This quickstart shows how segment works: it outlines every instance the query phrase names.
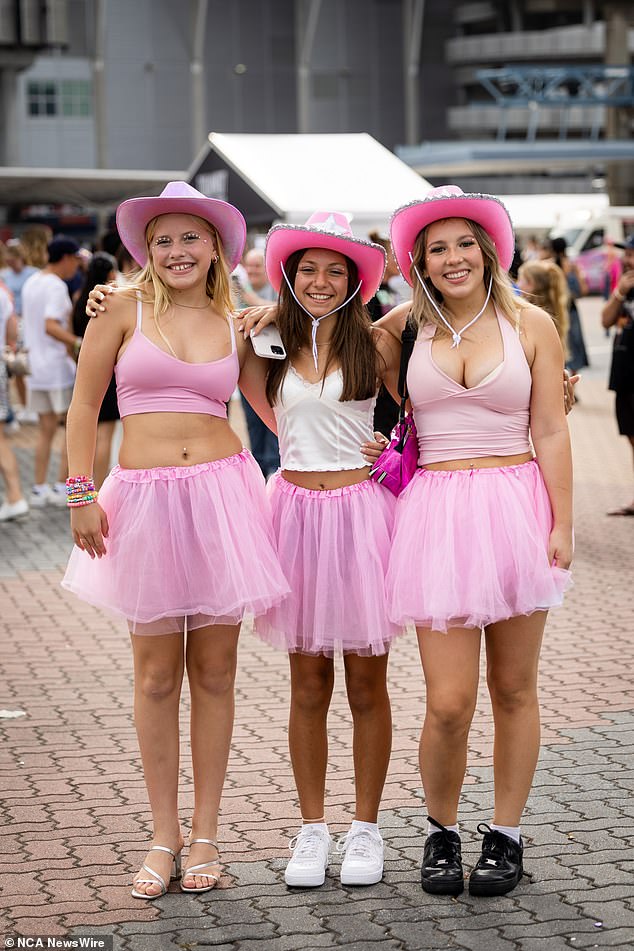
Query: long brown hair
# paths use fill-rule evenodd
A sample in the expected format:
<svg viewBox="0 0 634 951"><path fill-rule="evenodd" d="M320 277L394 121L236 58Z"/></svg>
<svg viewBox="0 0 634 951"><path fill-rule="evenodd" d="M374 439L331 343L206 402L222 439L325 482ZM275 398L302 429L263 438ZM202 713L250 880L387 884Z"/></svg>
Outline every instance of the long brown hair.
<svg viewBox="0 0 634 951"><path fill-rule="evenodd" d="M519 318L520 307L509 278L500 266L495 245L488 233L477 223L470 219L464 219L470 228L482 252L484 264L484 284L487 288L492 278L491 299L504 316L515 325ZM430 322L436 325L440 334L449 335L449 332L438 316L423 290L414 269L416 267L430 294L448 319L451 315L446 306L442 295L435 287L426 273L425 256L427 237L430 224L419 232L414 244L413 253L413 261L410 271L413 288L412 318L419 327Z"/></svg>
<svg viewBox="0 0 634 951"><path fill-rule="evenodd" d="M160 318L169 308L173 302L170 289L159 277L154 267L150 249L159 215L150 221L146 228L147 263L140 271L128 280L125 290L140 291L144 302L154 302L154 318ZM210 222L195 215L190 215L206 230L210 232L214 240L219 261L210 265L206 280L206 295L210 297L221 314L226 315L233 310L229 272L221 239L215 227Z"/></svg>
<svg viewBox="0 0 634 951"><path fill-rule="evenodd" d="M378 382L377 363L378 356L372 337L370 317L358 293L339 311L331 339L331 345L322 378L322 386L331 366L337 365L341 367L343 378L342 402L369 398L375 394ZM302 346L310 346L311 337L310 324L305 313L295 301L287 284L283 280L278 300L276 321L286 352L285 360L270 361L266 381L266 395L270 406L278 401L280 388L291 364L291 359ZM300 261L309 248L304 248L292 253L284 264L290 285L294 285ZM345 255L348 274L348 294L359 283L357 265Z"/></svg>

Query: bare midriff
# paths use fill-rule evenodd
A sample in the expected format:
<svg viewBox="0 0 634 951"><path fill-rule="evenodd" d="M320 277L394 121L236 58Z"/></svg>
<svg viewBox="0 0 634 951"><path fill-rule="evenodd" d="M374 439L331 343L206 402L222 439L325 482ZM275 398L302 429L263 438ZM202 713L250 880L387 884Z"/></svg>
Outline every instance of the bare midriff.
<svg viewBox="0 0 634 951"><path fill-rule="evenodd" d="M243 448L242 442L233 430L226 419L198 413L172 413L160 412L131 415L123 419L123 439L119 455L119 463L122 468L141 469L164 467L188 466L219 460L241 452Z"/></svg>
<svg viewBox="0 0 634 951"><path fill-rule="evenodd" d="M434 463L421 467L430 470L443 470L447 471L503 467L519 465L531 461L534 457L532 451L519 454L504 456L498 456L478 457L461 459L449 460Z"/></svg>
<svg viewBox="0 0 634 951"><path fill-rule="evenodd" d="M311 490L330 490L360 483L367 480L370 466L367 466L359 469L351 470L309 472L289 470L283 470L281 474L285 480L299 487Z"/></svg>

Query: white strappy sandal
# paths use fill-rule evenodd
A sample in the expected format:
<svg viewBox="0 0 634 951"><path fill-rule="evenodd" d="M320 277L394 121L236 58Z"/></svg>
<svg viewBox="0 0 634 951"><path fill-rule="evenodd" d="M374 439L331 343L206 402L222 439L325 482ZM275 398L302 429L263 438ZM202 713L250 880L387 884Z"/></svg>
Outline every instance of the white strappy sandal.
<svg viewBox="0 0 634 951"><path fill-rule="evenodd" d="M138 878L133 882L132 897L144 900L153 900L161 897L167 893L168 889L168 885L159 873L152 869L147 864L143 863L140 871L144 871L154 877L150 878ZM180 878L181 874L181 854L167 847L157 845L150 847L149 852L158 851L170 854L173 858L170 881ZM137 891L136 886L140 884L159 884L161 888L160 892L156 894L148 894Z"/></svg>
<svg viewBox="0 0 634 951"><path fill-rule="evenodd" d="M183 869L180 888L182 892L189 893L201 893L209 891L215 888L219 880L219 875L201 871L210 866L220 866L219 853L217 842L213 840L205 838L195 838L190 841L190 847L195 844L201 843L208 844L214 847L218 854L217 859L206 862ZM213 883L204 886L194 887L188 887L183 884L184 877L192 875L193 876L197 875L209 879L213 879ZM219 874L221 869L218 869Z"/></svg>

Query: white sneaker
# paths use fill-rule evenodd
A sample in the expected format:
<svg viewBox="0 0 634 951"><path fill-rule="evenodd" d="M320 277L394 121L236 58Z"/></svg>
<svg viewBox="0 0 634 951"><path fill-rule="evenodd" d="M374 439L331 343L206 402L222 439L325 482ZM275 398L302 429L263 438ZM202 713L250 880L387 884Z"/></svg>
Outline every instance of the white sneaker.
<svg viewBox="0 0 634 951"><path fill-rule="evenodd" d="M324 828L313 824L304 824L297 836L289 842L289 848L293 854L285 870L285 881L288 886L305 887L319 887L325 882L325 873L328 866L331 836Z"/></svg>
<svg viewBox="0 0 634 951"><path fill-rule="evenodd" d="M0 507L0 522L12 520L28 514L29 508L27 501L23 497L14 503L4 502Z"/></svg>
<svg viewBox="0 0 634 951"><path fill-rule="evenodd" d="M380 882L383 876L384 854L384 847L383 840L380 834L369 829L362 828L357 830L351 829L344 838L337 843L337 851L344 854L340 875L341 883L347 885L370 885Z"/></svg>
<svg viewBox="0 0 634 951"><path fill-rule="evenodd" d="M39 420L38 414L25 408L19 408L16 412L16 418L20 423L31 424L36 424Z"/></svg>
<svg viewBox="0 0 634 951"><path fill-rule="evenodd" d="M6 435L14 435L20 432L20 423L16 417L9 423L4 423L4 431Z"/></svg>
<svg viewBox="0 0 634 951"><path fill-rule="evenodd" d="M67 494L65 484L55 484L50 487L50 501L54 506L63 507L67 506Z"/></svg>
<svg viewBox="0 0 634 951"><path fill-rule="evenodd" d="M51 502L52 492L49 486L47 485L42 488L37 490L35 486L32 487L30 495L29 504L31 508L41 508L50 503Z"/></svg>

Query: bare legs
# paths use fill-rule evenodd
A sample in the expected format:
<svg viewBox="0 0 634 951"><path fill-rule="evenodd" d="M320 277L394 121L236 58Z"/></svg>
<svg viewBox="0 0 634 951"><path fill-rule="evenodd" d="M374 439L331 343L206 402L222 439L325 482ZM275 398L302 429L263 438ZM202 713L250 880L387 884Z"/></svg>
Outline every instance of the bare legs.
<svg viewBox="0 0 634 951"><path fill-rule="evenodd" d="M495 794L494 823L506 826L518 826L531 788L540 748L540 716L537 692L538 662L547 612L537 612L528 617L518 617L490 626L486 633L487 657L487 681L491 698L494 721L494 782Z"/></svg>
<svg viewBox="0 0 634 951"><path fill-rule="evenodd" d="M291 676L291 704L289 722L289 743L292 765L303 819L318 822L324 815L325 786L328 754L327 718L334 682L334 664L331 658L294 653L289 655ZM365 658L350 654L344 656L347 692L353 719L353 746L356 798L355 818L369 822L376 822L391 749L391 714L386 685L387 656Z"/></svg>
<svg viewBox="0 0 634 951"><path fill-rule="evenodd" d="M179 634L155 636L132 635L135 680L134 687L134 716L153 822L153 844L165 846L179 853L183 843L178 814L178 780L179 758L178 712L184 666L183 657L183 636ZM172 859L166 853L154 852L149 859L149 865L168 882ZM158 884L139 884L137 888L140 892L155 896L162 890ZM142 871L140 877L146 877Z"/></svg>
<svg viewBox="0 0 634 951"><path fill-rule="evenodd" d="M388 655L370 658L350 654L344 656L347 692L353 720L353 751L356 801L355 819L372 823L376 823L391 752L392 732L391 708L386 684Z"/></svg>
<svg viewBox="0 0 634 951"><path fill-rule="evenodd" d="M480 634L477 630L453 629L446 634L428 630L418 630L419 647L426 686L426 709L419 750L419 762L428 814L445 826L456 824L459 798L466 768L468 734L476 703L479 665Z"/></svg>
<svg viewBox="0 0 634 951"><path fill-rule="evenodd" d="M6 487L6 501L11 504L19 501L22 497L22 493L17 460L13 451L9 443L4 434L4 422L0 420L0 471L4 479Z"/></svg>
<svg viewBox="0 0 634 951"><path fill-rule="evenodd" d="M52 444L58 427L63 417L53 412L39 414L39 426L38 437L35 450L35 484L42 485L46 483ZM68 472L67 455L63 450L60 454L60 461L58 477L58 481L64 482Z"/></svg>
<svg viewBox="0 0 634 951"><path fill-rule="evenodd" d="M289 656L291 681L291 696L288 735L291 761L303 819L309 821L323 821L328 747L326 720L334 683L334 665L331 659L320 656L314 657L292 652Z"/></svg>
<svg viewBox="0 0 634 951"><path fill-rule="evenodd" d="M227 768L234 718L234 694L239 626L216 626L211 631L205 627L188 634L186 665L191 697L191 711L190 728L195 801L192 822L191 838L216 839L220 801ZM216 848L207 844L197 844L191 847L188 858L188 865L193 866L207 862L211 863L208 870L213 875L219 876L218 855ZM203 887L211 883L204 873L183 876L183 884L188 887Z"/></svg>
<svg viewBox="0 0 634 951"><path fill-rule="evenodd" d="M537 692L537 667L546 616L546 612L537 612L527 617L517 617L486 628L487 680L492 705L495 730L494 749L495 812L493 821L498 825L518 826L531 786L539 751L540 731ZM443 825L454 825L457 820L458 804L466 767L468 735L477 699L481 633L473 629L452 629L447 634L421 629L417 633L427 692L427 704L420 745L420 766L428 813Z"/></svg>
<svg viewBox="0 0 634 951"><path fill-rule="evenodd" d="M186 665L190 683L191 701L191 739L195 792L195 804L192 828L193 837L216 838L219 802L225 775L233 721L233 688L239 627L216 626L196 630L189 634L185 655L183 634L154 636L132 635L135 677L134 700L135 721L153 822L153 844L166 846L177 852L182 848L183 841L178 814L179 730L179 705L183 674ZM165 853L153 852L149 864L167 881L172 858ZM217 857L209 846L196 846L202 856L194 855L189 859L192 865ZM154 896L160 892L159 884L137 885L138 890ZM202 875L192 878L185 884L207 884Z"/></svg>

